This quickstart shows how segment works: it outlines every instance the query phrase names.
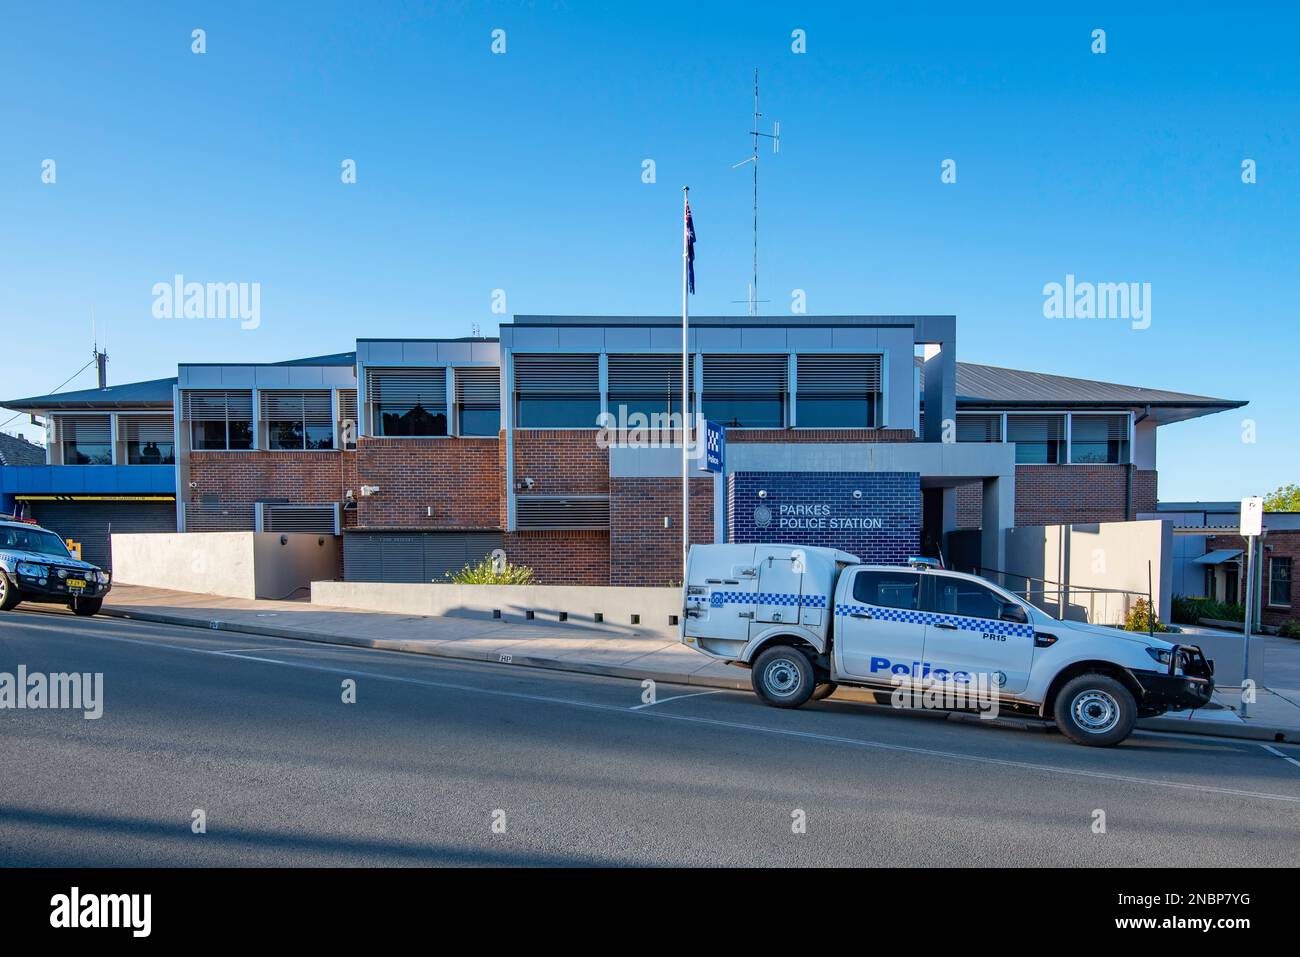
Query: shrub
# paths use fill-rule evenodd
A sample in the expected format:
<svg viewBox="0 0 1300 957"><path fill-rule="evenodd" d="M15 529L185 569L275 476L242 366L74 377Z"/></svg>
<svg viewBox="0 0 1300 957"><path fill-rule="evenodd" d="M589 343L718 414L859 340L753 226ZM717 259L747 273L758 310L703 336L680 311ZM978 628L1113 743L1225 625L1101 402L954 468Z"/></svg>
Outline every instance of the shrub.
<svg viewBox="0 0 1300 957"><path fill-rule="evenodd" d="M1243 605L1220 602L1209 598L1199 597L1174 596L1172 604L1172 618L1175 623L1195 624L1201 619L1244 622L1245 610Z"/></svg>
<svg viewBox="0 0 1300 957"><path fill-rule="evenodd" d="M1127 613L1124 624L1124 629L1133 632L1167 632L1169 627L1152 614L1146 598L1138 598L1131 609Z"/></svg>
<svg viewBox="0 0 1300 957"><path fill-rule="evenodd" d="M1289 638L1296 639L1300 639L1300 623L1293 621L1287 621L1279 629L1279 635Z"/></svg>
<svg viewBox="0 0 1300 957"><path fill-rule="evenodd" d="M496 562L490 557L486 557L477 564L467 565L456 573L447 573L447 577L451 582L461 584L532 584L535 576L534 571L528 566L507 562Z"/></svg>

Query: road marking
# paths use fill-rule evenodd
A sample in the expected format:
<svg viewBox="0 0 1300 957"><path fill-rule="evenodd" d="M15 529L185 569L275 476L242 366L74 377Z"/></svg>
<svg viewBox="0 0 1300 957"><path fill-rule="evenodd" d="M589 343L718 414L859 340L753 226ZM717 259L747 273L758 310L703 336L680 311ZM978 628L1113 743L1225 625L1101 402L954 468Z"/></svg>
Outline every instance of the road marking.
<svg viewBox="0 0 1300 957"><path fill-rule="evenodd" d="M561 705L600 712L692 724L876 750L1000 767L1006 767L1146 786L1300 804L1300 796L1144 778L1131 775L1034 763L806 731L787 729L656 711L633 711L626 707L565 698L392 675L349 668L339 668L296 661L284 661L174 645L161 642L102 635L97 640L116 641L204 655L241 659L324 673L366 678L467 693Z"/></svg>
<svg viewBox="0 0 1300 957"><path fill-rule="evenodd" d="M1259 745L1266 751L1300 768L1300 761L1287 755L1267 744Z"/></svg>
<svg viewBox="0 0 1300 957"><path fill-rule="evenodd" d="M718 689L715 690L679 695L650 702L635 706L627 710L636 711L677 700L715 694L726 693L729 689Z"/></svg>

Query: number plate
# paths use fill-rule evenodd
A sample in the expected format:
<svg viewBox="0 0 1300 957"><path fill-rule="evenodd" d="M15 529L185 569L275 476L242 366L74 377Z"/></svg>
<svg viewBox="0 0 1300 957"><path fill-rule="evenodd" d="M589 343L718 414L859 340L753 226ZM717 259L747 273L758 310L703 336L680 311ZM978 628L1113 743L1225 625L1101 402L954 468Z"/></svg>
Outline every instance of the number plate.
<svg viewBox="0 0 1300 957"><path fill-rule="evenodd" d="M66 583L68 588L71 590L81 590L85 588L87 583L82 579L68 579Z"/></svg>

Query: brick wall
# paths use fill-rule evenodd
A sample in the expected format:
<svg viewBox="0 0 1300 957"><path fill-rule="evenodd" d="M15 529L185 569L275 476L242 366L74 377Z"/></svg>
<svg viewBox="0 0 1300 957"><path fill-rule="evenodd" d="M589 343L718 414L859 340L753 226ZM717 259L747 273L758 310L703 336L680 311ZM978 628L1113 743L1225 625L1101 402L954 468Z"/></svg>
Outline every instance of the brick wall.
<svg viewBox="0 0 1300 957"><path fill-rule="evenodd" d="M538 584L610 585L610 538L607 530L592 531L543 531L506 533L504 546L509 562L530 566L536 574Z"/></svg>
<svg viewBox="0 0 1300 957"><path fill-rule="evenodd" d="M359 437L356 457L357 501L357 525L452 529L503 528L502 492L504 487L498 439L492 438L389 438ZM360 497L359 484L380 486L380 492L375 496Z"/></svg>
<svg viewBox="0 0 1300 957"><path fill-rule="evenodd" d="M532 494L547 495L569 493L595 494L609 492L609 454L607 448L601 448L597 441L599 429L584 430L516 430L514 436L515 478L517 482L529 476L537 482L531 490Z"/></svg>
<svg viewBox="0 0 1300 957"><path fill-rule="evenodd" d="M1300 530L1271 530L1262 540L1256 540L1255 558L1257 574L1263 576L1260 587L1261 600L1260 615L1264 624L1275 627L1290 622L1300 624L1300 587L1296 583L1296 576L1300 571ZM1269 607L1269 558L1284 557L1291 559L1292 568L1291 603L1289 608ZM1219 535L1208 538L1206 548L1207 552L1219 549L1238 549L1242 551L1237 595L1245 595L1245 558L1246 542L1242 537L1235 535Z"/></svg>
<svg viewBox="0 0 1300 957"><path fill-rule="evenodd" d="M682 507L681 479L676 477L611 477L610 482L610 540L609 545L610 585L663 586L682 582L680 515ZM713 481L711 477L692 478L690 488L691 503L690 530L692 543L710 543L714 540ZM664 516L671 518L670 527L664 528Z"/></svg>
<svg viewBox="0 0 1300 957"><path fill-rule="evenodd" d="M1125 493L1125 468L1120 466L1048 465L1019 465L1016 469L1016 525L1060 524L1131 520L1139 512L1155 512L1157 501L1157 471L1132 469L1131 507L1127 516L1124 509ZM977 482L957 487L957 528L980 528L982 520L982 483Z"/></svg>
<svg viewBox="0 0 1300 957"><path fill-rule="evenodd" d="M355 453L332 451L279 452L265 451L243 452L208 452L191 452L190 461L190 479L198 487L186 490L190 504L199 505L212 495L222 504L246 504L273 499L298 504L323 504L341 502L347 489L355 487Z"/></svg>

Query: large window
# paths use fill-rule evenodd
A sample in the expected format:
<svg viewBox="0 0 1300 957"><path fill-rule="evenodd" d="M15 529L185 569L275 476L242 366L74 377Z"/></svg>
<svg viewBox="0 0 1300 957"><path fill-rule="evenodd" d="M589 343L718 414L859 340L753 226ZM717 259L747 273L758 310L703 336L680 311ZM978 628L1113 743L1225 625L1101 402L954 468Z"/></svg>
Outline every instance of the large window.
<svg viewBox="0 0 1300 957"><path fill-rule="evenodd" d="M173 421L171 416L149 415L118 415L118 438L120 449L119 460L131 465L169 465L175 463Z"/></svg>
<svg viewBox="0 0 1300 957"><path fill-rule="evenodd" d="M1076 414L1071 417L1071 464L1127 464L1129 460L1129 423L1127 414L1083 415Z"/></svg>
<svg viewBox="0 0 1300 957"><path fill-rule="evenodd" d="M788 358L784 355L766 356L732 356L706 355L703 360L704 370L702 400L702 411L706 419L728 427L751 428L783 428L787 389Z"/></svg>
<svg viewBox="0 0 1300 957"><path fill-rule="evenodd" d="M1001 441L1001 414L958 414L956 421L956 441L974 443L992 443Z"/></svg>
<svg viewBox="0 0 1300 957"><path fill-rule="evenodd" d="M521 428L597 428L600 411L599 364L597 355L524 354L514 356L515 426Z"/></svg>
<svg viewBox="0 0 1300 957"><path fill-rule="evenodd" d="M112 465L112 447L110 417L106 415L89 416L61 416L56 419L58 440L60 445L62 463L66 465Z"/></svg>
<svg viewBox="0 0 1300 957"><path fill-rule="evenodd" d="M1065 450L1064 415L1008 415L1007 420L1007 441L1016 443L1015 455L1017 464L1063 464Z"/></svg>
<svg viewBox="0 0 1300 957"><path fill-rule="evenodd" d="M798 355L797 360L796 421L799 428L874 428L878 420L878 402L881 389L881 360L879 355Z"/></svg>
<svg viewBox="0 0 1300 957"><path fill-rule="evenodd" d="M1278 556L1270 559L1269 572L1268 605L1276 607L1290 607L1291 601L1292 558Z"/></svg>
<svg viewBox="0 0 1300 957"><path fill-rule="evenodd" d="M500 431L500 378L498 368L458 368L454 372L455 396L458 434L464 436L497 436Z"/></svg>
<svg viewBox="0 0 1300 957"><path fill-rule="evenodd" d="M447 369L440 368L367 369L365 374L372 427L376 436L390 437L445 436L449 434L446 386Z"/></svg>
<svg viewBox="0 0 1300 957"><path fill-rule="evenodd" d="M890 572L858 571L853 583L853 596L855 600L867 604L883 607L914 610L919 608L919 601L921 578L918 573L906 572Z"/></svg>
<svg viewBox="0 0 1300 957"><path fill-rule="evenodd" d="M271 450L284 451L327 450L334 448L334 432L331 393L327 390L263 391L259 393L259 409L265 437L264 447Z"/></svg>
<svg viewBox="0 0 1300 957"><path fill-rule="evenodd" d="M192 449L196 451L223 450L247 450L253 447L252 391L187 390L183 394L183 418L189 423Z"/></svg>
<svg viewBox="0 0 1300 957"><path fill-rule="evenodd" d="M626 417L639 413L649 417L671 413L680 415L682 408L682 361L680 355L609 355L608 360L608 407L611 414L622 419L621 409L626 409ZM691 362L690 389L694 385L693 362Z"/></svg>

